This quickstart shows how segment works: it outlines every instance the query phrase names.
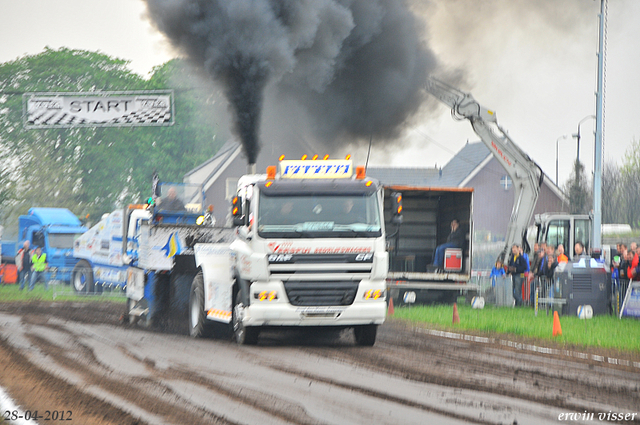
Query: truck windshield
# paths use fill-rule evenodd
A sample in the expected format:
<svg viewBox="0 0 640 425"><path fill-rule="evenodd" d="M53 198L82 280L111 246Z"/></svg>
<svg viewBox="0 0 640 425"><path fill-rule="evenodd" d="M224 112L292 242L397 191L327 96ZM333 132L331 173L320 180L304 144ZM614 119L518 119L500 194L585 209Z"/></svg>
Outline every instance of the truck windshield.
<svg viewBox="0 0 640 425"><path fill-rule="evenodd" d="M171 183L160 183L160 196L157 202L157 207L158 211L164 211L187 212L198 213L204 210L204 204L202 196L202 189L200 185Z"/></svg>
<svg viewBox="0 0 640 425"><path fill-rule="evenodd" d="M258 223L258 232L263 238L295 237L376 237L381 235L381 227L380 212L376 194L346 195L286 195L268 196L261 192L259 200Z"/></svg>
<svg viewBox="0 0 640 425"><path fill-rule="evenodd" d="M70 233L71 234L63 233L49 233L49 243L50 247L58 249L73 249L75 239L80 236L80 234Z"/></svg>

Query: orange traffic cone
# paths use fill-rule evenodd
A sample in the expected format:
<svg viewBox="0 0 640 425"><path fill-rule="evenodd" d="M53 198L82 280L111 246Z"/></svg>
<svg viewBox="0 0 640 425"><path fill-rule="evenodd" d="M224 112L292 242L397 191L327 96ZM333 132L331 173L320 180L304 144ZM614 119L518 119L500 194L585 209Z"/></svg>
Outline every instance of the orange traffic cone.
<svg viewBox="0 0 640 425"><path fill-rule="evenodd" d="M388 312L388 316L393 316L394 314L393 298L391 298L389 299Z"/></svg>
<svg viewBox="0 0 640 425"><path fill-rule="evenodd" d="M562 335L562 331L558 313L557 311L554 311L553 324L553 329L552 334L555 338L555 336L560 336Z"/></svg>
<svg viewBox="0 0 640 425"><path fill-rule="evenodd" d="M453 306L453 324L460 323L460 319L457 307L457 303L454 303Z"/></svg>

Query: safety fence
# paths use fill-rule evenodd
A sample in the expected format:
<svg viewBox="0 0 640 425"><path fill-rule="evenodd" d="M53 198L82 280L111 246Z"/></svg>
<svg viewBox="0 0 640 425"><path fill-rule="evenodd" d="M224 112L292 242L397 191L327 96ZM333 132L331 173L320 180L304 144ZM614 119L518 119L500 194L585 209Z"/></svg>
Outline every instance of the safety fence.
<svg viewBox="0 0 640 425"><path fill-rule="evenodd" d="M544 276L527 276L522 279L520 291L515 290L512 275L490 277L489 270L472 271L472 282L478 286L481 294L485 299L486 304L501 306L516 306L516 297L522 298L522 305L534 307L535 311L542 308L548 312L562 308L569 294L563 294L563 288L558 278L551 278ZM610 297L612 314L619 315L629 284L629 280L613 278L611 280Z"/></svg>
<svg viewBox="0 0 640 425"><path fill-rule="evenodd" d="M622 305L629 287L630 281L627 279L612 278L612 284L611 282L613 311L618 317L622 308Z"/></svg>

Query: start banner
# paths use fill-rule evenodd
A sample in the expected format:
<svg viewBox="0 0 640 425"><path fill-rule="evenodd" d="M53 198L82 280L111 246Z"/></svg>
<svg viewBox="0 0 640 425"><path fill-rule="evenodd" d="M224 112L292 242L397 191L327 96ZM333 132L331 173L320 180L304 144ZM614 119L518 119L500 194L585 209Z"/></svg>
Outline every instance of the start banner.
<svg viewBox="0 0 640 425"><path fill-rule="evenodd" d="M108 127L129 126L168 126L174 123L173 98L173 90L165 91L68 93L62 92L34 93L24 93L23 98L23 114L26 128Z"/></svg>

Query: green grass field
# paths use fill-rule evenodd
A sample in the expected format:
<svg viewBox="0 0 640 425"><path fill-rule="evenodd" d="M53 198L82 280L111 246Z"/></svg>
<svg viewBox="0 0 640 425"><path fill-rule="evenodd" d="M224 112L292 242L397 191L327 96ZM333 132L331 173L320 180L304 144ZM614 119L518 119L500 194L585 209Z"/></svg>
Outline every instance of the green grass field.
<svg viewBox="0 0 640 425"><path fill-rule="evenodd" d="M607 348L640 353L640 320L629 318L618 319L617 317L607 315L594 317L588 320L582 320L574 316L560 316L562 336L552 337L553 323L553 314L540 310L536 318L533 308L514 308L487 306L482 310L472 309L470 305L457 304L461 323L452 325L453 309L451 305L401 307L395 309L394 319L400 319L418 323L424 323L433 328L460 331L477 331L544 340L554 341L569 345Z"/></svg>
<svg viewBox="0 0 640 425"><path fill-rule="evenodd" d="M0 285L0 302L15 302L38 301L70 301L81 302L98 301L119 302L123 303L127 300L121 291L105 291L101 294L93 295L81 295L75 294L72 288L68 285L50 285L46 292L42 283L38 283L30 293L27 289L28 285L20 292L19 285L15 284L11 285Z"/></svg>

